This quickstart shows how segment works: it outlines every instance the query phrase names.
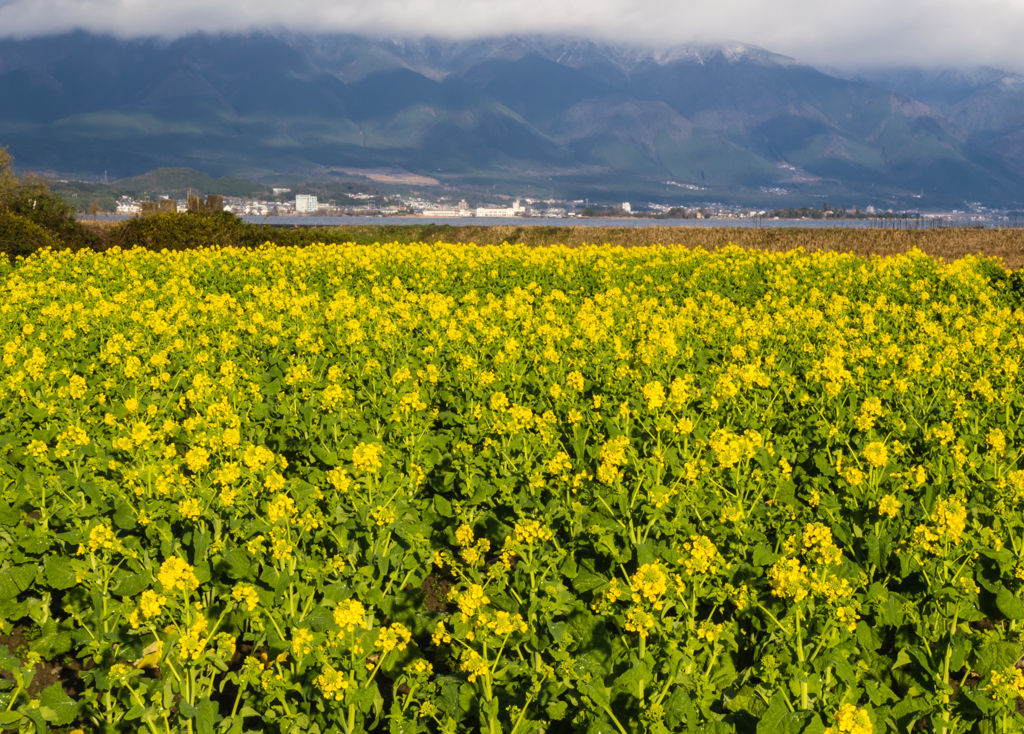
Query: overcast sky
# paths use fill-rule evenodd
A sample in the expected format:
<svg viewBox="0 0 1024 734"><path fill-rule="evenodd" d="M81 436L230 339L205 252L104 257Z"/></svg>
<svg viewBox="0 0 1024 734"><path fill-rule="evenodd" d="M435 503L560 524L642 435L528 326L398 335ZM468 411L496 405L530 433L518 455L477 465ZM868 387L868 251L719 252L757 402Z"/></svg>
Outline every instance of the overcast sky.
<svg viewBox="0 0 1024 734"><path fill-rule="evenodd" d="M665 45L696 40L709 42L731 40L754 44L813 64L843 68L901 65L960 67L984 64L1024 71L1024 0L664 0L521 0L512 3L485 0L156 0L0 0L0 35L24 37L61 32L76 28L128 37L153 35L176 36L198 31L217 32L283 27L302 32L350 32L397 36L474 37L512 33L569 33L611 40Z"/></svg>

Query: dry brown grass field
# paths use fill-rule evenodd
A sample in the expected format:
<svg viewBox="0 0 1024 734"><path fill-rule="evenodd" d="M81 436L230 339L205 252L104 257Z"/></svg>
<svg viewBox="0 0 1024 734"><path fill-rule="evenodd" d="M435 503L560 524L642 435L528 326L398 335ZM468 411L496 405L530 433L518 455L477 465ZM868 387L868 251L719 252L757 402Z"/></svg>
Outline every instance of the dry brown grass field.
<svg viewBox="0 0 1024 734"><path fill-rule="evenodd" d="M531 246L599 244L610 244L622 246L675 245L713 250L731 243L741 247L780 251L796 249L848 252L865 257L895 255L916 248L934 257L951 261L971 254L1000 259L1006 268L1016 270L1024 266L1024 229L973 229L951 228L916 230L829 228L765 228L652 226L648 227L516 226L385 225L278 229L280 243L317 242L353 242L367 244L392 242L437 241L485 244L520 243ZM86 226L102 236L116 230L116 223L85 221Z"/></svg>

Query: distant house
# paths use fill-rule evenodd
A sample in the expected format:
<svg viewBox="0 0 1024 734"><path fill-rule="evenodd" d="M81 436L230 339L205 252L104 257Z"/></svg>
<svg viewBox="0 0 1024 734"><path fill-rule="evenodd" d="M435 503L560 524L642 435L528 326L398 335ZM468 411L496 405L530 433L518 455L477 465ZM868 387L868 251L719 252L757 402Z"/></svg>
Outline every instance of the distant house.
<svg viewBox="0 0 1024 734"><path fill-rule="evenodd" d="M134 200L128 197L122 197L117 201L116 212L118 214L133 215L141 213L141 205Z"/></svg>
<svg viewBox="0 0 1024 734"><path fill-rule="evenodd" d="M297 213L305 213L316 212L318 209L318 201L316 196L310 195L297 195L295 199L295 208Z"/></svg>

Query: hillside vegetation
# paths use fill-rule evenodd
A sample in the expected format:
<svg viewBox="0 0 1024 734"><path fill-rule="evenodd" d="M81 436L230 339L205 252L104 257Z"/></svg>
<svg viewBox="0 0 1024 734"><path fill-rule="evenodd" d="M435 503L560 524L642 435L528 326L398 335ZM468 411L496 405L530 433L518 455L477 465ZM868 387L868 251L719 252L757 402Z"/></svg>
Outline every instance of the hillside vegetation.
<svg viewBox="0 0 1024 734"><path fill-rule="evenodd" d="M217 176L246 176L397 167L447 184L557 191L566 198L714 201L765 198L764 187L867 201L895 197L909 203L1013 202L1020 199L1024 180L1005 144L995 151L929 106L876 84L837 78L790 58L744 44L644 48L557 37L538 36L400 43L354 36L303 36L257 32L242 35L192 36L175 40L119 39L76 33L45 43L38 39L0 40L0 133L24 163L39 169L135 175L160 166L186 166ZM683 190L669 181L699 188Z"/></svg>

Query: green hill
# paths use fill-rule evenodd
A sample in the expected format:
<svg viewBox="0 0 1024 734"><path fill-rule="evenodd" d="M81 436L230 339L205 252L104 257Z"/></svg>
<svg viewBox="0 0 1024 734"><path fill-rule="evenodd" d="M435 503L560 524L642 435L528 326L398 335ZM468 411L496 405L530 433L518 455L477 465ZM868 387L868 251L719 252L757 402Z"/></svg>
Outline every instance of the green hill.
<svg viewBox="0 0 1024 734"><path fill-rule="evenodd" d="M191 168L181 168L161 167L139 176L122 179L116 182L116 187L128 194L139 194L157 193L179 198L184 197L189 192L199 195L218 194L225 196L250 197L268 193L268 187L233 177L214 178L207 174Z"/></svg>

